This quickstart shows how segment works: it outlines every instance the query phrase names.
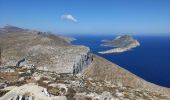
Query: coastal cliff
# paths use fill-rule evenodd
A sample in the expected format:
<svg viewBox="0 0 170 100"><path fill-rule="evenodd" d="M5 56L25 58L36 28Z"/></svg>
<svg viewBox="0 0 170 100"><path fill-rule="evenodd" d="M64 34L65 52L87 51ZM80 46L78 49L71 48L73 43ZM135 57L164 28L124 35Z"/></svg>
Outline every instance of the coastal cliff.
<svg viewBox="0 0 170 100"><path fill-rule="evenodd" d="M34 31L19 28L12 26L7 26L1 29L5 30L1 33L0 39L0 43L2 51L1 53L2 61L2 65L7 66L15 66L20 67L24 66L28 67L29 66L33 66L40 70L49 71L54 71L60 73L76 73L76 74L80 72L89 65L92 61L92 55L89 48L84 46L79 46L71 45L70 43L70 39L65 38L50 33Z"/></svg>

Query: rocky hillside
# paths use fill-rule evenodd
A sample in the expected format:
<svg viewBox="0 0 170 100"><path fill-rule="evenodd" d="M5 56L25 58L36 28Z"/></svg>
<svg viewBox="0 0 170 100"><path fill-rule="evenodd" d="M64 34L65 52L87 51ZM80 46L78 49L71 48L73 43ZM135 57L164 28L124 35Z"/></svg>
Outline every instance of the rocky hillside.
<svg viewBox="0 0 170 100"><path fill-rule="evenodd" d="M169 100L170 98L169 96L162 93L155 92L144 89L139 88L135 88L125 85L120 84L122 83L115 83L111 81L97 80L91 78L87 78L83 77L80 75L77 76L69 74L61 74L53 72L47 72L43 71L33 68L21 68L7 67L3 69L2 68L0 73L1 77L0 82L1 82L0 87L0 100ZM14 71L9 73L9 69Z"/></svg>
<svg viewBox="0 0 170 100"><path fill-rule="evenodd" d="M0 29L0 81L0 100L134 100L138 99L147 100L170 100L170 89L153 84L142 79L122 68L117 65L110 62L105 59L91 53L89 48L84 46L79 46L71 45L69 41L65 38L54 35L50 33L34 31L25 29L18 28L13 26L8 26Z"/></svg>
<svg viewBox="0 0 170 100"><path fill-rule="evenodd" d="M117 65L112 63L105 59L96 55L94 55L94 60L92 64L86 69L83 71L82 75L87 78L91 78L98 81L102 81L102 80L111 82L116 84L120 84L120 85L132 87L138 89L142 89L155 92L161 93L165 94L170 95L170 89L168 88L162 87L146 81L139 77L124 69Z"/></svg>
<svg viewBox="0 0 170 100"><path fill-rule="evenodd" d="M25 66L29 67L32 66L42 70L49 71L53 71L63 73L78 73L90 64L92 59L92 55L89 48L84 46L76 46L70 45L70 42L65 38L60 37L50 33L27 30L19 28L12 26L7 26L3 28L0 28L4 30L0 35L0 39L1 57L1 65L8 66L17 66L15 67Z"/></svg>

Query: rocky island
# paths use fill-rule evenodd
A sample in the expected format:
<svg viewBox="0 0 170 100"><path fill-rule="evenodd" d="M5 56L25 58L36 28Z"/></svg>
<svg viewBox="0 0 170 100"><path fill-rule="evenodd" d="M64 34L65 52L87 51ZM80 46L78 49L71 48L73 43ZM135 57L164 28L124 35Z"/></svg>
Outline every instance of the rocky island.
<svg viewBox="0 0 170 100"><path fill-rule="evenodd" d="M112 63L107 60L92 53L88 47L79 45L72 45L65 37L64 39L59 36L50 33L44 32L34 31L26 29L19 28L14 26L7 26L0 29L0 100L170 100L170 89L165 87L159 86L152 83L148 82L117 65Z"/></svg>
<svg viewBox="0 0 170 100"><path fill-rule="evenodd" d="M103 51L98 52L102 54L113 53L118 53L127 51L140 45L140 43L131 36L129 35L122 35L124 36L119 36L112 40L103 40L101 46L105 46L112 47L114 48L109 50Z"/></svg>

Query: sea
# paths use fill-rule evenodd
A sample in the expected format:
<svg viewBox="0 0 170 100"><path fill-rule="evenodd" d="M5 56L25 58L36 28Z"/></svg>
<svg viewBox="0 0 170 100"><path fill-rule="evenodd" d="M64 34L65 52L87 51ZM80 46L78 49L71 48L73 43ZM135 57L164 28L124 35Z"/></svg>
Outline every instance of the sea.
<svg viewBox="0 0 170 100"><path fill-rule="evenodd" d="M100 51L111 49L111 47L105 47L101 46L102 40L112 39L116 37L115 35L73 35L72 37L76 38L76 40L72 42L72 44L77 45L84 45L89 47L93 53L103 57L108 60L126 69L140 77L147 81L148 81L155 84L170 88L170 36L134 36L134 38L138 40L140 42L140 46L128 51L121 53L101 54L97 53Z"/></svg>

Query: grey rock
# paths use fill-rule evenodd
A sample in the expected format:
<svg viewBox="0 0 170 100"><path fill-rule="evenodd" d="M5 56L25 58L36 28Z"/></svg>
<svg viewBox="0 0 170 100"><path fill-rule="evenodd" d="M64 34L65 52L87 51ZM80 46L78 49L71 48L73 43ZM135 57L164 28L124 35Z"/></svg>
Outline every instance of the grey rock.
<svg viewBox="0 0 170 100"><path fill-rule="evenodd" d="M34 84L25 84L25 85L12 89L11 91L7 93L2 97L1 96L0 100L24 100L22 99L27 100L67 100L65 96L49 96L49 94L46 89L45 89L42 87L38 86Z"/></svg>
<svg viewBox="0 0 170 100"><path fill-rule="evenodd" d="M2 89L8 86L7 85L6 83L5 83L0 83L0 89Z"/></svg>
<svg viewBox="0 0 170 100"><path fill-rule="evenodd" d="M91 53L90 54L90 49L84 46L72 46L62 47L46 46L38 45L29 49L27 57L27 62L30 63L34 63L36 67L37 68L41 70L48 71L54 71L58 73L70 73L75 74L79 73L89 65L92 61L92 57L93 57Z"/></svg>
<svg viewBox="0 0 170 100"><path fill-rule="evenodd" d="M112 96L110 92L107 92L105 91L101 94L100 99L101 100L111 100L112 98Z"/></svg>

